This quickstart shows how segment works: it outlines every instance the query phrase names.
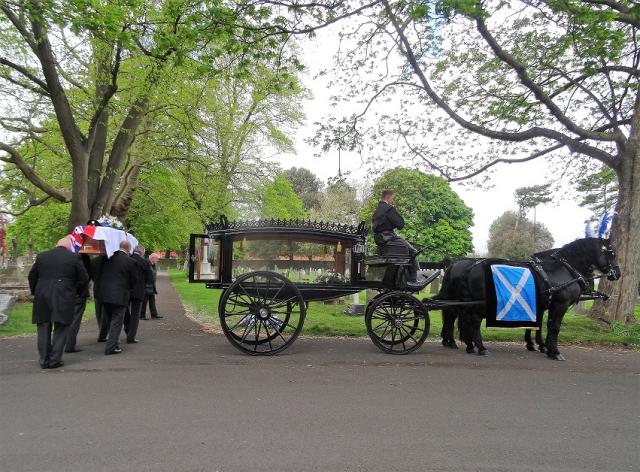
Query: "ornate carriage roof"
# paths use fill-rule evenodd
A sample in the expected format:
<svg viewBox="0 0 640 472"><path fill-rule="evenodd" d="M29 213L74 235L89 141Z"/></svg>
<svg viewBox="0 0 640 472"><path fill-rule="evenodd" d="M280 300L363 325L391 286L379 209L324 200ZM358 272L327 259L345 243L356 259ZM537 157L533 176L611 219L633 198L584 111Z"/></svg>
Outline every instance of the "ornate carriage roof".
<svg viewBox="0 0 640 472"><path fill-rule="evenodd" d="M367 230L363 221L357 226L332 222L305 220L282 220L278 219L260 220L249 220L229 221L225 216L221 216L219 222L215 223L207 223L204 228L210 237L228 235L237 235L261 233L276 234L289 234L334 237L346 239L361 240L366 237Z"/></svg>

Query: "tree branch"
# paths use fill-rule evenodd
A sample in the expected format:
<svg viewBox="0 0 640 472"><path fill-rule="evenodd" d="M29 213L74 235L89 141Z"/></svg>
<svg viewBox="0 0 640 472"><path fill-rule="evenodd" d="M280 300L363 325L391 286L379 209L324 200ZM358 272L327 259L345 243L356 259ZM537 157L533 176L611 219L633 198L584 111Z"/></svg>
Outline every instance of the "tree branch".
<svg viewBox="0 0 640 472"><path fill-rule="evenodd" d="M38 188L50 196L62 202L71 202L71 197L68 192L54 188L44 181L35 171L32 167L28 165L16 149L8 144L0 142L0 149L6 152L10 157L0 156L0 160L9 163L14 164L31 183Z"/></svg>
<svg viewBox="0 0 640 472"><path fill-rule="evenodd" d="M9 60L3 57L0 57L0 64L4 65L18 72L41 88L44 92L48 94L49 92L47 85L45 82L34 75L24 67Z"/></svg>
<svg viewBox="0 0 640 472"><path fill-rule="evenodd" d="M32 208L40 205L52 198L51 195L48 194L36 199L30 199L28 204L25 208L21 210L16 212L5 209L0 209L0 213L7 214L16 217L25 214L28 210Z"/></svg>
<svg viewBox="0 0 640 472"><path fill-rule="evenodd" d="M544 105L557 120L570 131L585 139L589 139L601 141L614 141L625 138L622 133L595 133L579 126L570 119L528 74L524 65L520 63L517 59L502 48L497 41L489 31L483 18L476 18L476 27L482 37L497 57L515 72L523 85L531 91L539 102Z"/></svg>
<svg viewBox="0 0 640 472"><path fill-rule="evenodd" d="M427 94L448 116L465 129L489 138L513 142L521 142L537 138L547 138L566 145L571 151L584 154L600 161L612 167L615 165L615 158L610 154L594 146L584 143L565 134L548 128L535 127L519 132L496 131L471 122L462 117L454 110L434 91L417 61L415 54L407 37L402 33L396 17L392 10L388 0L381 0L386 12L398 35L398 45L418 78L423 89Z"/></svg>

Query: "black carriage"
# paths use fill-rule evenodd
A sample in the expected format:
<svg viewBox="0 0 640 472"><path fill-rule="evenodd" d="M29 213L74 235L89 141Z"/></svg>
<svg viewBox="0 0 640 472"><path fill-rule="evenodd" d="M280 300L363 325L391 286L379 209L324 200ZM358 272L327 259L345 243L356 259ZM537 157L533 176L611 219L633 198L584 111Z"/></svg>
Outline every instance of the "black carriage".
<svg viewBox="0 0 640 472"><path fill-rule="evenodd" d="M379 293L366 305L365 318L367 332L376 346L386 353L406 354L419 348L428 336L430 321L427 307L416 298L405 284L407 271L413 260L400 248L390 246L367 256L367 231L364 223L354 226L323 222L278 220L230 222L222 216L220 222L206 225L206 234L191 234L190 243L189 282L204 282L207 288L223 289L218 308L221 327L230 343L241 351L253 355L271 355L282 351L291 345L302 330L309 301L333 299L371 288Z"/></svg>

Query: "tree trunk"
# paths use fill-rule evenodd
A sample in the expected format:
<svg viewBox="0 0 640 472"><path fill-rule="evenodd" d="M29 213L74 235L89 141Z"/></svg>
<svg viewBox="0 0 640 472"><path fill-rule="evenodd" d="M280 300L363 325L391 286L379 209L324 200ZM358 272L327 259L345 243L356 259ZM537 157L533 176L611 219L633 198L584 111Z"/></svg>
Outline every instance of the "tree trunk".
<svg viewBox="0 0 640 472"><path fill-rule="evenodd" d="M87 196L87 192L88 188L87 183L87 173L88 159L85 159L83 163L73 165L73 181L72 192L71 211L69 217L68 229L71 232L76 226L85 224L89 218L90 214Z"/></svg>
<svg viewBox="0 0 640 472"><path fill-rule="evenodd" d="M133 199L134 194L138 186L139 176L141 170L142 162L137 160L127 169L120 185L120 190L111 208L110 213L123 221L125 220Z"/></svg>
<svg viewBox="0 0 640 472"><path fill-rule="evenodd" d="M609 323L615 321L626 324L630 324L635 322L634 310L638 295L638 286L640 279L640 92L637 97L632 122L632 130L628 141L621 154L618 170L619 190L616 208L617 215L614 219L611 233L612 244L615 249L622 274L621 278L617 281L602 280L599 286L599 290L610 295L610 299L606 302L597 302L592 309L591 316Z"/></svg>

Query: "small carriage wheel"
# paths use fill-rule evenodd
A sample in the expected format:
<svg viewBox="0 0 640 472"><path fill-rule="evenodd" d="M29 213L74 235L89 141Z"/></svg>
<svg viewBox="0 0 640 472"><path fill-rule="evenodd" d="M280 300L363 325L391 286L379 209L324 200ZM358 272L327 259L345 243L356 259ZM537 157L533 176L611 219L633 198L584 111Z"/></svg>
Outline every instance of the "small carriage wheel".
<svg viewBox="0 0 640 472"><path fill-rule="evenodd" d="M251 355L272 355L282 351L291 345L302 330L306 313L306 305L302 296L296 286L285 277L273 272L259 271L241 275L223 292L219 304L220 323L225 335L232 345L241 351Z"/></svg>
<svg viewBox="0 0 640 472"><path fill-rule="evenodd" d="M408 293L396 291L392 291L384 294L372 301L366 311L365 320L367 331L374 344L385 353L396 354L407 354L416 350L422 345L428 336L430 325L428 310L420 301Z"/></svg>

